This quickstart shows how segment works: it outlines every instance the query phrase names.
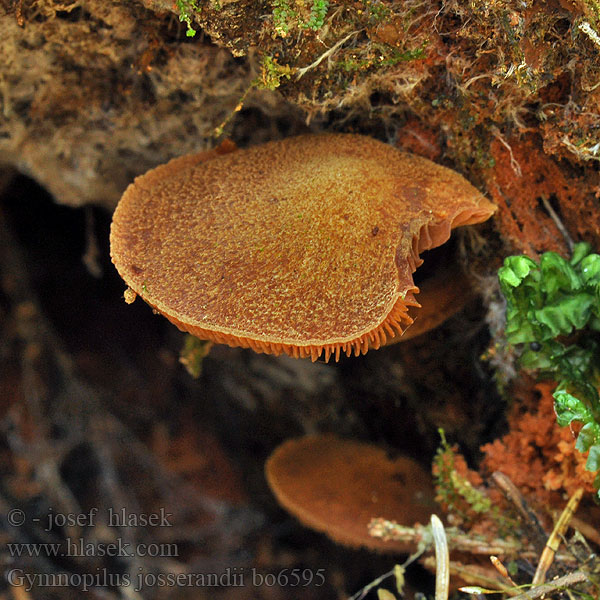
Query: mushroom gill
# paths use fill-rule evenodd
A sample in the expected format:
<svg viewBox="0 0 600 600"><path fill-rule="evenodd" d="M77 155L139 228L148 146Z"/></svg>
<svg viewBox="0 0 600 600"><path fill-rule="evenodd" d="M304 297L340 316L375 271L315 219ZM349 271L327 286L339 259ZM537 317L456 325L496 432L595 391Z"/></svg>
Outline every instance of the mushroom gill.
<svg viewBox="0 0 600 600"><path fill-rule="evenodd" d="M408 154L368 137L349 134L304 135L232 152L231 146L173 160L137 178L126 190L115 212L111 230L111 253L113 262L130 289L183 330L201 338L269 353L316 358L364 353L401 334L410 323L409 308L418 306L412 274L420 263L419 253L445 243L454 227L485 221L496 208L459 174L420 157Z"/></svg>
<svg viewBox="0 0 600 600"><path fill-rule="evenodd" d="M456 256L453 261L448 260L443 269L438 265L431 275L419 283L419 307L411 307L408 314L414 322L399 335L386 339L386 345L407 341L424 334L439 326L454 315L463 310L469 301L473 300L475 293L470 281L456 261Z"/></svg>
<svg viewBox="0 0 600 600"><path fill-rule="evenodd" d="M405 456L390 458L383 449L366 443L341 439L329 433L288 440L275 449L265 465L265 472L269 486L280 504L306 526L326 534L336 542L353 547L361 546L385 552L414 552L414 543L385 540L369 536L368 525L372 518L380 517L391 519L410 527L418 522L427 523L435 507L434 492L431 475L415 461Z"/></svg>

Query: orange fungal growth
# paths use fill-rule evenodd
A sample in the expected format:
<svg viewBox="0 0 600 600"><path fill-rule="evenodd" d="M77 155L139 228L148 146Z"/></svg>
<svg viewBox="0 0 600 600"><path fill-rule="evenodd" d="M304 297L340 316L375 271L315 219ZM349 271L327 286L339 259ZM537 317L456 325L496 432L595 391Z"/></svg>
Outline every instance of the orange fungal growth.
<svg viewBox="0 0 600 600"><path fill-rule="evenodd" d="M389 541L369 536L368 525L372 518L381 517L409 526L419 523L428 523L431 513L435 508L431 475L415 461L407 457L389 458L383 449L364 443L341 439L331 434L310 436L286 441L275 450L266 463L265 472L270 487L280 504L306 526L326 534L336 542L353 547L363 546L375 550L390 552L408 552L415 549L410 542Z"/></svg>
<svg viewBox="0 0 600 600"><path fill-rule="evenodd" d="M447 242L452 228L485 221L496 208L458 173L365 136L346 134L300 136L232 152L232 145L199 154L175 159L146 173L127 188L115 212L111 230L111 253L114 265L132 290L181 329L203 339L269 353L316 358L364 353L398 335L413 321L407 310L418 306L412 274L421 262L419 253Z"/></svg>

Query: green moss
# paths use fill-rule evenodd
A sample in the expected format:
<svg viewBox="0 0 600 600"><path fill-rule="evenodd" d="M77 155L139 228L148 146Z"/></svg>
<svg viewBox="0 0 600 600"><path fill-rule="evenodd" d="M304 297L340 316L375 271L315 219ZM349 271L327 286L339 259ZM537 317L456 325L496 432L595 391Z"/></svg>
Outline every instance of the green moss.
<svg viewBox="0 0 600 600"><path fill-rule="evenodd" d="M322 28L329 8L330 0L313 0L309 9L307 3L303 0L272 0L272 17L273 27L277 35L281 37L286 37L292 29L297 29L304 30L309 29L316 32Z"/></svg>
<svg viewBox="0 0 600 600"><path fill-rule="evenodd" d="M285 37L293 26L294 22L297 17L297 13L291 8L289 0L272 0L272 15L275 32L280 36Z"/></svg>
<svg viewBox="0 0 600 600"><path fill-rule="evenodd" d="M427 44L425 43L421 47L402 51L385 44L372 44L368 53L363 56L359 56L355 54L340 59L336 64L339 68L347 73L352 73L369 69L390 67L400 63L409 62L424 58Z"/></svg>
<svg viewBox="0 0 600 600"><path fill-rule="evenodd" d="M255 87L262 89L276 90L281 84L281 79L283 78L290 79L293 72L293 69L288 65L280 65L274 57L270 56L265 56L262 61L261 76L255 83Z"/></svg>
<svg viewBox="0 0 600 600"><path fill-rule="evenodd" d="M312 4L309 20L302 26L317 32L323 25L326 17L329 5L329 0L314 0Z"/></svg>
<svg viewBox="0 0 600 600"><path fill-rule="evenodd" d="M195 379L199 378L202 372L203 362L204 358L208 355L213 345L210 341L199 339L189 334L185 336L184 345L181 351L179 361L186 369L189 374Z"/></svg>
<svg viewBox="0 0 600 600"><path fill-rule="evenodd" d="M591 25L596 28L600 23L600 2L597 0L584 0L586 8L586 15Z"/></svg>
<svg viewBox="0 0 600 600"><path fill-rule="evenodd" d="M479 514L486 514L493 510L491 500L481 492L472 486L470 482L456 471L454 460L454 451L446 440L444 429L439 428L441 443L433 460L436 467L436 490L441 499L448 506L448 510L467 520L468 515L464 512L463 508L465 502L472 511Z"/></svg>
<svg viewBox="0 0 600 600"><path fill-rule="evenodd" d="M367 0L363 0L363 4L365 8L367 13L368 21L371 24L376 24L388 20L391 14L391 9L385 4L379 1Z"/></svg>
<svg viewBox="0 0 600 600"><path fill-rule="evenodd" d="M193 11L201 11L197 1L198 0L176 0L176 5L179 15L180 22L185 22L187 26L186 36L191 37L195 36L196 30L192 26L192 21Z"/></svg>
<svg viewBox="0 0 600 600"><path fill-rule="evenodd" d="M438 431L441 439L441 443L434 458L436 491L439 498L448 507L448 511L466 522L473 521L478 515L495 523L501 533L514 532L517 524L508 516L499 510L485 493L472 485L467 478L458 473L455 464L455 452L446 439L444 430L440 427Z"/></svg>
<svg viewBox="0 0 600 600"><path fill-rule="evenodd" d="M600 255L592 253L590 244L580 243L574 246L572 257L568 260L553 252L543 253L538 264L527 256L511 256L506 259L498 274L502 291L507 301L505 336L508 342L519 349L521 366L526 369L536 370L553 378L559 384L553 394L558 425L571 426L573 422L581 423L582 427L577 437L576 450L589 453L585 468L592 472L600 472ZM600 473L595 480L595 486L600 489Z"/></svg>

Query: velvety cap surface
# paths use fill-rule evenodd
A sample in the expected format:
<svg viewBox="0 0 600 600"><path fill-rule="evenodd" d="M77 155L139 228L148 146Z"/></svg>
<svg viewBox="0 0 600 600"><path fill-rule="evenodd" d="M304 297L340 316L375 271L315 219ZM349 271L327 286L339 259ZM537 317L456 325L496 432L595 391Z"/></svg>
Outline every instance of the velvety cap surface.
<svg viewBox="0 0 600 600"><path fill-rule="evenodd" d="M385 551L405 552L413 549L409 543L386 541L368 535L368 525L371 519L381 517L410 527L417 523L426 524L435 508L433 487L431 477L416 461L404 456L389 458L383 449L364 443L341 439L333 435L316 435L286 441L277 448L268 460L265 469L268 483L280 504L307 526L325 533L337 542L352 546L362 546Z"/></svg>
<svg viewBox="0 0 600 600"><path fill-rule="evenodd" d="M111 254L118 271L133 291L184 330L213 341L254 348L261 351L317 358L320 354L359 353L397 333L409 322L408 306L414 305L412 272L419 264L418 253L447 241L452 227L484 221L496 208L457 173L362 135L303 135L230 153L212 152L174 160L137 178L125 193L115 213L111 233Z"/></svg>

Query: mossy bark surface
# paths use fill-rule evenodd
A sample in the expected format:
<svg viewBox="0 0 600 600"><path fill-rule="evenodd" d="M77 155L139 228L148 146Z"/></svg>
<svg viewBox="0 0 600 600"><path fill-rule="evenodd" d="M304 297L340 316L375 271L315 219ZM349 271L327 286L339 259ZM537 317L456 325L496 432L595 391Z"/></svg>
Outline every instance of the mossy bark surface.
<svg viewBox="0 0 600 600"><path fill-rule="evenodd" d="M462 172L500 204L499 231L510 250L537 253L557 244L550 240L558 235L548 215L539 211L539 195L549 196L561 218L584 214L579 223L568 222L572 235L598 244L600 237L598 210L600 143L600 61L599 10L596 2L488 2L478 6L459 2L429 3L369 0L353 1L146 0L139 2L4 0L1 27L0 159L33 176L52 192L58 202L77 205L93 202L112 207L132 177L172 157L215 145L215 136L223 131L244 145L303 131L303 121L316 130L360 131L437 160ZM525 180L527 192L516 194L511 187ZM532 170L541 173L533 183L526 178Z"/></svg>

